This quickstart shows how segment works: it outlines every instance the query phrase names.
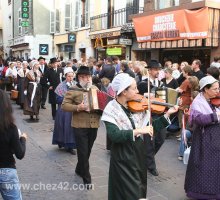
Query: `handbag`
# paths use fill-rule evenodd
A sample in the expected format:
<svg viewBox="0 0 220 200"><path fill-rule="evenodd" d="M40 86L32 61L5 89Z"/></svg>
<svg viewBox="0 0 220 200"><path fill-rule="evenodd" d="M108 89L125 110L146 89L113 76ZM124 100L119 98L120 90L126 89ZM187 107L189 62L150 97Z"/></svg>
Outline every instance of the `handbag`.
<svg viewBox="0 0 220 200"><path fill-rule="evenodd" d="M191 147L188 147L188 145L184 152L183 158L183 162L186 166L188 163L189 157L191 149Z"/></svg>

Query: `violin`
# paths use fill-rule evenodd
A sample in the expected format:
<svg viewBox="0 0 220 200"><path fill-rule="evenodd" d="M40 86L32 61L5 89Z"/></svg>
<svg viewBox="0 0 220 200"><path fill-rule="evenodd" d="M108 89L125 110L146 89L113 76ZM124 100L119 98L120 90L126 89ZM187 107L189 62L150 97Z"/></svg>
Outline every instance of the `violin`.
<svg viewBox="0 0 220 200"><path fill-rule="evenodd" d="M220 91L215 98L210 99L210 103L216 107L219 107L220 105Z"/></svg>
<svg viewBox="0 0 220 200"><path fill-rule="evenodd" d="M149 102L148 99L143 96L139 94L136 94L134 100L128 102L128 109L133 112L141 112L148 109ZM166 107L171 107L175 106L173 104L165 103L166 102L162 99L158 98L151 98L150 100L150 104L151 112L155 113L156 114L161 114L165 112Z"/></svg>

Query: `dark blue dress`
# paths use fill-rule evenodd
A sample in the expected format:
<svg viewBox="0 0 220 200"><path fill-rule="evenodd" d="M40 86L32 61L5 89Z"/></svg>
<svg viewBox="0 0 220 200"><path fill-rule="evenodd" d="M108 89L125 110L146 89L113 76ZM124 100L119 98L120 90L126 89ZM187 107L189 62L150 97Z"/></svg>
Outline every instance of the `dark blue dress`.
<svg viewBox="0 0 220 200"><path fill-rule="evenodd" d="M75 138L73 131L73 128L71 127L72 113L70 112L66 112L61 109L61 104L63 100L64 97L59 97L61 96L56 95L56 99L58 106L57 112L55 120L53 135L52 144L54 145L58 145L59 147L63 147L67 149L76 149L76 145Z"/></svg>

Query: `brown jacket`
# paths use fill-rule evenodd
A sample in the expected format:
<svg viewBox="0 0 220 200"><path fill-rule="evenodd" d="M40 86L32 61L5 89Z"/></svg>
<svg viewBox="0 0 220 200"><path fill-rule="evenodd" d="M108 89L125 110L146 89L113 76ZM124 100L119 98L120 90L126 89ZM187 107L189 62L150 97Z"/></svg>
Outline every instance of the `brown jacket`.
<svg viewBox="0 0 220 200"><path fill-rule="evenodd" d="M86 91L76 86L75 85L74 89L69 90L65 95L64 99L62 103L61 108L65 111L73 112L72 113L72 119L71 126L75 128L97 128L99 127L100 113L99 115L96 111L92 112L80 111L79 113L77 110L77 105L83 102L83 93L88 91ZM92 88L96 88L97 89L95 86L92 86Z"/></svg>

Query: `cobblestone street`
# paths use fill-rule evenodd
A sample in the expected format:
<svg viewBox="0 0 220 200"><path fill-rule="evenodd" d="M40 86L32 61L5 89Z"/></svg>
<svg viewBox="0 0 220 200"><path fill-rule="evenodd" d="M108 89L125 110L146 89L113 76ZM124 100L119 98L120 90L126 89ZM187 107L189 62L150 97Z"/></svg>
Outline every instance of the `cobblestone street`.
<svg viewBox="0 0 220 200"><path fill-rule="evenodd" d="M22 110L13 101L14 113L17 125L24 133L25 131L28 135L27 149L25 157L22 161L17 161L18 174L23 187L22 192L24 200L44 200L55 199L59 200L63 199L82 200L107 200L108 178L108 172L110 153L105 148L105 132L103 127L101 126L99 130L97 139L94 146L90 159L90 165L94 190L87 191L85 190L76 189L75 186L80 186L82 184L82 180L74 173L77 160L77 156L69 154L65 150L60 149L56 146L51 145L53 124L50 111L50 105L47 105L47 110L40 110L40 119L38 123L28 123L28 116L24 116ZM186 166L181 162L177 160L178 143L175 138L167 139L156 157L157 161L157 167L160 174L157 178L149 174L148 177L148 196L149 200L186 200L185 194L183 189ZM45 186L50 183L52 185Z"/></svg>

